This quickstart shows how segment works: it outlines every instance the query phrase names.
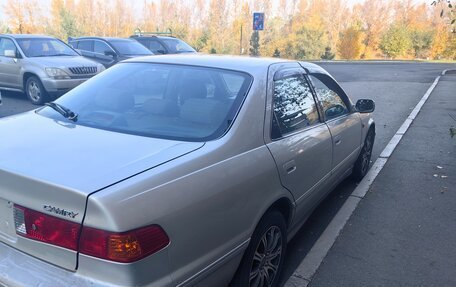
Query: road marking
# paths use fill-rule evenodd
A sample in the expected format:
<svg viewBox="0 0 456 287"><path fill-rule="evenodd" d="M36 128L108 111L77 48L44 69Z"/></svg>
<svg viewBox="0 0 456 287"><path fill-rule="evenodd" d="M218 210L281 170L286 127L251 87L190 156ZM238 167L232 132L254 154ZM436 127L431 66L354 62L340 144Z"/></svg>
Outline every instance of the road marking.
<svg viewBox="0 0 456 287"><path fill-rule="evenodd" d="M334 217L303 260L292 275L285 284L284 287L307 287L313 277L324 259L333 245L342 230L357 207L360 201L364 198L373 182L385 165L395 149L429 97L437 85L441 77L445 75L447 70L444 70L441 75L437 77L424 95L387 145L369 171L352 193Z"/></svg>

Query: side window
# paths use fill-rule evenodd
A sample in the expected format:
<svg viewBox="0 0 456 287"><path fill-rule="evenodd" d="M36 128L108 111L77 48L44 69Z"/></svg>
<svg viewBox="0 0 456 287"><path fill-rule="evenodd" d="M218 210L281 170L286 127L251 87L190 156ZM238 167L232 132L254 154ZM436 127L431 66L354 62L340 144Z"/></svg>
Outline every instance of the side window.
<svg viewBox="0 0 456 287"><path fill-rule="evenodd" d="M105 55L105 52L110 51L112 52L112 50L106 43L99 41L94 41L94 52L97 53Z"/></svg>
<svg viewBox="0 0 456 287"><path fill-rule="evenodd" d="M4 38L0 38L0 56L6 56L5 53L5 51L10 50L15 52L13 53L17 53L17 49L15 44L14 43L11 39Z"/></svg>
<svg viewBox="0 0 456 287"><path fill-rule="evenodd" d="M314 75L311 75L310 78L315 87L316 93L322 105L323 111L327 120L329 120L349 113L349 108L348 110L347 105L339 94L342 91L337 91L340 89L337 85L332 79L328 78L326 79L324 75L320 75L318 78Z"/></svg>
<svg viewBox="0 0 456 287"><path fill-rule="evenodd" d="M84 41L79 41L77 47L77 49L86 51L93 52L93 41L86 40Z"/></svg>
<svg viewBox="0 0 456 287"><path fill-rule="evenodd" d="M166 52L166 50L164 46L159 42L155 40L151 40L149 44L149 49L155 54L165 54Z"/></svg>
<svg viewBox="0 0 456 287"><path fill-rule="evenodd" d="M273 116L273 125L272 138L277 138L284 135L315 124L319 122L318 110L308 83L303 75L296 75L277 80L274 83Z"/></svg>

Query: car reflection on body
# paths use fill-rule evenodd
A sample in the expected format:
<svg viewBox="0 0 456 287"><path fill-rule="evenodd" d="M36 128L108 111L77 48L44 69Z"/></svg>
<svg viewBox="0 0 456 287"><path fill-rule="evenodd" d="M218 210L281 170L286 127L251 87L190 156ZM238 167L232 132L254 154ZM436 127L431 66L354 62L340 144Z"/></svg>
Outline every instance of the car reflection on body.
<svg viewBox="0 0 456 287"><path fill-rule="evenodd" d="M0 213L7 224L0 225L0 284L26 286L39 282L44 285L103 286L228 286L277 286L287 242L297 231L315 207L337 184L350 175L360 180L368 171L375 134L375 126L370 114L375 108L371 100L361 100L354 106L341 88L325 70L314 64L276 59L232 57L175 55L167 57L143 57L120 63L74 89L56 101L34 111L0 120ZM38 269L44 272L28 272Z"/></svg>

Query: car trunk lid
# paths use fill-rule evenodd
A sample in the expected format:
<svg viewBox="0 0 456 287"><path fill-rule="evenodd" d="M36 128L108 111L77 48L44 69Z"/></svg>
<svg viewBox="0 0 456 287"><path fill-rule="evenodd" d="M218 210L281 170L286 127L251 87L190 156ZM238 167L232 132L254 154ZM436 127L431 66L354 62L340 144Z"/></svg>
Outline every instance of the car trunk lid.
<svg viewBox="0 0 456 287"><path fill-rule="evenodd" d="M200 148L205 143L193 143L143 137L112 132L56 121L30 112L25 114L2 119L0 123L2 138L0 142L0 241L10 245L27 253L67 269L75 269L77 262L76 251L57 247L21 237L16 235L14 223L14 204L18 205L69 221L81 224L85 210L87 197L92 193ZM8 124L14 120L14 125Z"/></svg>

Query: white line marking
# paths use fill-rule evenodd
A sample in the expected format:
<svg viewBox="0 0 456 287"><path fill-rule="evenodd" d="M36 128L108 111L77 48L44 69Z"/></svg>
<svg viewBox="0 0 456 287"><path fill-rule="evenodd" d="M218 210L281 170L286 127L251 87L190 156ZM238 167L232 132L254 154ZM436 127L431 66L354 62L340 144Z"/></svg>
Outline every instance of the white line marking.
<svg viewBox="0 0 456 287"><path fill-rule="evenodd" d="M447 73L445 69L440 76L438 76L411 113L407 118L387 145L369 171L352 193L334 217L311 249L292 275L285 284L284 287L307 287L311 280L334 243L347 222L355 210L360 201L364 198L373 182L385 165L402 138L437 85L441 77Z"/></svg>

